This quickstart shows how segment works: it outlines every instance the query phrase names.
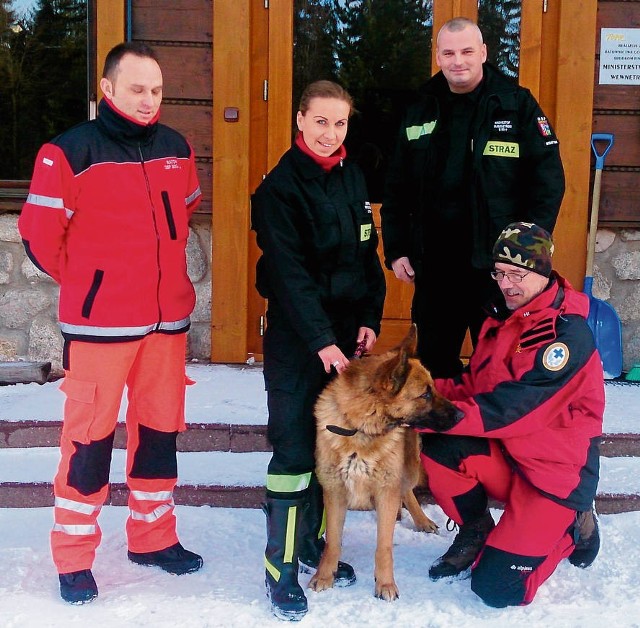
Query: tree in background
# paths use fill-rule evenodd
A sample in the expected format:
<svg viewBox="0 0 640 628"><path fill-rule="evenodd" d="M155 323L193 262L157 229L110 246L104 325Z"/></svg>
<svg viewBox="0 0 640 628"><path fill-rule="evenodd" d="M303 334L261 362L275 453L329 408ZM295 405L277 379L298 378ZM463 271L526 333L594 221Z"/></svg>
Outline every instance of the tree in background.
<svg viewBox="0 0 640 628"><path fill-rule="evenodd" d="M11 1L0 0L0 118L2 122L0 126L0 177L14 178L19 169L17 161L18 149L18 115L20 107L20 96L24 74L23 69L27 37L27 25L23 20L19 20L13 10Z"/></svg>
<svg viewBox="0 0 640 628"><path fill-rule="evenodd" d="M294 115L297 110L300 97L305 86L311 82L322 79L335 81L337 68L334 53L336 35L337 31L333 3L326 0L294 0L294 55L293 78L293 103Z"/></svg>
<svg viewBox="0 0 640 628"><path fill-rule="evenodd" d="M334 4L337 32L335 47L338 69L337 78L352 94L361 115L353 119L346 144L365 172L372 200L380 201L386 168L395 144L397 128L405 108L414 98L417 90L431 75L432 0L336 0Z"/></svg>
<svg viewBox="0 0 640 628"><path fill-rule="evenodd" d="M87 118L87 3L82 0L38 0L33 9L21 17L11 10L11 1L0 4L0 21L2 48L0 55L0 77L7 79L0 82L0 112L8 108L9 114L0 127L0 179L30 179L35 155L41 145L69 127Z"/></svg>
<svg viewBox="0 0 640 628"><path fill-rule="evenodd" d="M488 59L508 76L517 79L519 71L521 9L521 0L480 0L478 10L478 24L481 30L488 49Z"/></svg>

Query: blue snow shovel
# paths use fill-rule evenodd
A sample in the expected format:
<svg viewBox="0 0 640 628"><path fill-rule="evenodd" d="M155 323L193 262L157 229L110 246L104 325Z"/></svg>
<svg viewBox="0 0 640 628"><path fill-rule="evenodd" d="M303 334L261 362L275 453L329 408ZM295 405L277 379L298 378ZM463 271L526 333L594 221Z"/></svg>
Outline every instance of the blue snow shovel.
<svg viewBox="0 0 640 628"><path fill-rule="evenodd" d="M605 379L612 379L620 376L622 369L622 336L620 319L611 304L596 298L592 295L593 275L593 268L600 199L601 178L605 157L613 145L615 137L611 134L593 133L591 140L591 145L596 159L587 255L586 274L584 281L584 292L589 298L590 306L587 322L595 338L595 343L603 365ZM608 142L602 153L597 152L596 142Z"/></svg>

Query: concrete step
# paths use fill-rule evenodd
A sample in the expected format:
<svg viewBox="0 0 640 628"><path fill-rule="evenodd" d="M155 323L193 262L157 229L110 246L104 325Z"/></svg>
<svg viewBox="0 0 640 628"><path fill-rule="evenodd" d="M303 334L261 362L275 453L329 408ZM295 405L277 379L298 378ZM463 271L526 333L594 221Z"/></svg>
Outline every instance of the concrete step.
<svg viewBox="0 0 640 628"><path fill-rule="evenodd" d="M184 452L202 452L225 451L240 453L271 451L266 436L267 429L265 425L252 425L225 423L190 423L186 431L178 435L178 450ZM29 420L27 421L0 421L0 448L58 447L62 422ZM602 436L601 455L607 457L640 456L640 434L632 433L613 433ZM119 423L116 429L114 448L121 449L126 448L126 431L124 425Z"/></svg>
<svg viewBox="0 0 640 628"><path fill-rule="evenodd" d="M269 456L266 451L238 453L226 451L182 452L178 455L179 482L174 493L176 504L258 508L264 498L264 483ZM40 507L53 505L52 481L59 459L58 449L51 447L31 447L27 448L5 448L0 450L0 507ZM602 457L601 479L596 503L598 511L604 514L634 511L640 511L640 457ZM110 494L107 503L114 505L126 505L128 492L124 479L125 450L115 449L112 457ZM427 489L420 487L415 490L422 503L434 503Z"/></svg>
<svg viewBox="0 0 640 628"><path fill-rule="evenodd" d="M179 434L177 440L178 450L185 452L210 451L228 451L235 452L270 451L266 435L267 429L266 425L261 425L226 423L190 423L186 431ZM0 450L4 448L58 447L62 425L62 421L40 421L36 420L4 421L0 420ZM126 429L123 423L118 423L114 443L115 449L126 449Z"/></svg>

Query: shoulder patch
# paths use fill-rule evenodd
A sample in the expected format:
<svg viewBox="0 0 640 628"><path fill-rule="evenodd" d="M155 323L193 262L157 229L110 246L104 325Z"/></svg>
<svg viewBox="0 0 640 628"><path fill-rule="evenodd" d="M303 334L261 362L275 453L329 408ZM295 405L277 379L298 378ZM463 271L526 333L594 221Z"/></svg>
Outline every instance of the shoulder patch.
<svg viewBox="0 0 640 628"><path fill-rule="evenodd" d="M548 347L544 352L542 361L545 368L550 371L558 371L565 367L568 362L570 353L567 345L561 342L555 342Z"/></svg>
<svg viewBox="0 0 640 628"><path fill-rule="evenodd" d="M546 117L542 116L537 118L537 124L540 134L544 137L551 137L552 133L550 126Z"/></svg>

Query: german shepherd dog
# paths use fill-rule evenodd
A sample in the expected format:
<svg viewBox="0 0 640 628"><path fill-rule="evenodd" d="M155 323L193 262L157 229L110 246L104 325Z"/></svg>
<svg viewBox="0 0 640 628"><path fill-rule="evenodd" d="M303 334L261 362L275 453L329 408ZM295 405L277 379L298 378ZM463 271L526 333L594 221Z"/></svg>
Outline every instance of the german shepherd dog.
<svg viewBox="0 0 640 628"><path fill-rule="evenodd" d="M375 556L375 596L389 602L400 596L394 579L392 546L395 523L402 502L409 511L418 530L435 533L438 527L423 512L413 492L420 475L419 436L411 427L421 424L437 430L448 430L460 420L461 414L451 403L436 392L431 376L415 356L417 337L416 329L413 325L408 335L399 346L383 354L367 356L351 362L347 369L331 381L318 398L315 408L317 422L316 473L322 487L327 518L326 545L317 570L308 587L319 592L332 587L341 552L343 530L347 509L375 510L377 517L377 544Z"/></svg>

